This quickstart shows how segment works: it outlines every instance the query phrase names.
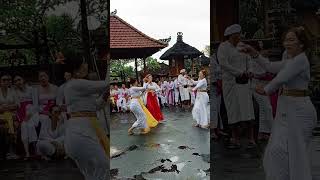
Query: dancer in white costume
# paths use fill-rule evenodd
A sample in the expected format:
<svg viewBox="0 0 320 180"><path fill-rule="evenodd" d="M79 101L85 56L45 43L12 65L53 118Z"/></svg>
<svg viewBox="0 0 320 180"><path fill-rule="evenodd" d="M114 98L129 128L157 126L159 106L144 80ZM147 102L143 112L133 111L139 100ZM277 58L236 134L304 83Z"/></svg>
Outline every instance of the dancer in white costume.
<svg viewBox="0 0 320 180"><path fill-rule="evenodd" d="M174 90L174 101L176 106L180 103L179 98L180 97L179 86L178 78L175 78L174 81L173 85L175 86L173 86Z"/></svg>
<svg viewBox="0 0 320 180"><path fill-rule="evenodd" d="M317 116L316 111L308 95L307 91L310 78L310 66L308 58L304 52L308 47L306 32L303 27L297 27L289 30L286 34L283 44L289 57L279 62L271 62L267 59L262 57L254 48L247 46L243 51L248 53L263 67L270 72L278 74L266 87L258 86L256 88L257 93L269 95L282 87L278 101L277 112L273 125L270 139L265 152L264 159L264 166L266 174L266 180L312 180L309 154L309 146L312 136L312 131L316 124Z"/></svg>
<svg viewBox="0 0 320 180"><path fill-rule="evenodd" d="M65 127L64 124L63 116L61 116L61 111L59 107L60 106L54 106L49 109L49 114L50 118L42 121L41 130L39 135L39 139L37 143L37 147L38 151L42 157L44 159L48 160L51 158L59 158L63 157L65 153L64 146Z"/></svg>
<svg viewBox="0 0 320 180"><path fill-rule="evenodd" d="M104 123L97 120L97 115L98 107L104 107L97 104L97 93L101 93L107 90L107 81L91 81L84 79L88 74L88 65L81 62L82 57L71 57L67 62L70 66L74 79L70 80L66 85L64 92L67 107L70 111L71 117L66 123L65 146L67 155L73 159L76 163L86 180L105 180L109 175L109 145L108 138L106 135L106 129L101 128Z"/></svg>
<svg viewBox="0 0 320 180"><path fill-rule="evenodd" d="M196 92L196 98L194 106L192 111L193 119L196 120L196 127L207 128L209 127L210 112L209 101L209 97L207 93L207 84L206 75L207 75L206 71L203 70L199 72L199 77L198 81L193 81L193 84L197 85L191 90L194 92Z"/></svg>
<svg viewBox="0 0 320 180"><path fill-rule="evenodd" d="M39 115L39 120L41 124L42 120L45 120L49 118L49 109L51 106L56 104L56 100L58 93L58 88L57 86L50 83L49 82L49 76L47 72L43 71L39 71L39 76L40 86L38 86L37 90L36 88L37 94L36 98L38 98L35 103L35 106L38 107ZM38 125L39 121L37 124L35 121L36 125Z"/></svg>
<svg viewBox="0 0 320 180"><path fill-rule="evenodd" d="M122 86L118 91L118 98L117 103L118 109L121 109L121 112L125 112L127 110L122 108L125 107L127 103L126 101L126 97L128 93L127 90L128 92L128 90L125 85L126 84L122 84Z"/></svg>
<svg viewBox="0 0 320 180"><path fill-rule="evenodd" d="M3 152L7 153L7 159L16 159L18 158L16 154L14 153L15 149L14 147L15 141L15 135L16 133L14 125L14 115L18 107L19 101L13 89L9 88L10 84L10 78L11 76L7 74L2 74L4 75L0 75L0 115L1 131L6 133L6 136L2 137L3 138L9 142L9 146L7 147L0 147L4 150ZM6 152L8 150L11 152Z"/></svg>
<svg viewBox="0 0 320 180"><path fill-rule="evenodd" d="M26 152L25 159L27 159L30 157L29 148L29 144L35 145L35 144L37 140L37 133L35 128L36 128L38 120L36 120L40 117L36 114L36 110L34 106L36 100L37 100L36 96L37 96L35 89L30 86L27 85L21 75L16 75L14 78L15 92L19 100L19 107L17 112L17 116L18 120L21 124L21 139L23 143L25 152Z"/></svg>
<svg viewBox="0 0 320 180"><path fill-rule="evenodd" d="M146 120L146 116L140 104L139 100L141 100L141 96L144 91L146 90L146 86L142 87L138 87L138 81L134 79L130 82L132 85L132 86L129 90L129 94L131 97L130 109L135 116L137 120L135 122L128 131L129 135L132 135L135 128L137 128L141 130L141 133L146 133L144 132L148 127Z"/></svg>
<svg viewBox="0 0 320 180"><path fill-rule="evenodd" d="M174 88L174 82L170 77L168 84L168 89L166 97L167 97L167 101L169 106L173 106L175 103L174 104L175 99Z"/></svg>

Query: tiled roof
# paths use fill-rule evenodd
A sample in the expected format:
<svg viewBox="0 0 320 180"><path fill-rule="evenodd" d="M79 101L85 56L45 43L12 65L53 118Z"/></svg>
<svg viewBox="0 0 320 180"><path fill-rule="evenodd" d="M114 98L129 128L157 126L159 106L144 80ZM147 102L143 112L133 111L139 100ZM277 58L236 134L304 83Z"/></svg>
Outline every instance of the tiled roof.
<svg viewBox="0 0 320 180"><path fill-rule="evenodd" d="M203 54L203 53L198 50L195 48L183 42L182 37L182 33L179 32L177 38L177 42L169 49L159 58L162 60L169 60L175 58L173 57L182 56L188 58L194 58L198 57Z"/></svg>
<svg viewBox="0 0 320 180"><path fill-rule="evenodd" d="M167 47L167 43L154 39L146 35L123 20L117 16L113 14L110 18L110 47L111 49L124 48L163 48Z"/></svg>

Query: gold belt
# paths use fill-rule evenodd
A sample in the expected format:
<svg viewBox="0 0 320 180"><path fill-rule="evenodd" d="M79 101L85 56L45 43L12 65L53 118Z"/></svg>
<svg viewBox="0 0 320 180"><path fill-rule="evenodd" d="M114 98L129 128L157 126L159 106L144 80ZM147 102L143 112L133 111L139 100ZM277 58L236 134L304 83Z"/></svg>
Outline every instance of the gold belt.
<svg viewBox="0 0 320 180"><path fill-rule="evenodd" d="M72 119L74 117L96 117L97 116L96 112L72 112L71 115Z"/></svg>
<svg viewBox="0 0 320 180"><path fill-rule="evenodd" d="M207 92L207 90L197 90L197 92Z"/></svg>
<svg viewBox="0 0 320 180"><path fill-rule="evenodd" d="M142 97L131 97L134 99L140 99Z"/></svg>
<svg viewBox="0 0 320 180"><path fill-rule="evenodd" d="M283 89L281 90L280 91L280 95L284 96L299 97L305 97L310 95L310 92L308 90L304 90L290 89Z"/></svg>

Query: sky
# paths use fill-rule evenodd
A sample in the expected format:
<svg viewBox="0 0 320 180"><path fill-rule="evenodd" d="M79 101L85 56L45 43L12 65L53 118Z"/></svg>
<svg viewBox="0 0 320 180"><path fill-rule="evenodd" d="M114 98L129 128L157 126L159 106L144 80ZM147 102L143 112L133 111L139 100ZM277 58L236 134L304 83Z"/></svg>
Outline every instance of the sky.
<svg viewBox="0 0 320 180"><path fill-rule="evenodd" d="M118 16L133 26L147 35L155 39L163 39L171 36L171 40L168 47L153 55L153 57L158 59L167 49L173 46L176 41L178 31L179 32L183 32L183 41L201 51L205 49L205 46L210 44L210 0L196 0L198 1L190 0L110 0L110 11L112 12L117 8L117 16Z"/></svg>

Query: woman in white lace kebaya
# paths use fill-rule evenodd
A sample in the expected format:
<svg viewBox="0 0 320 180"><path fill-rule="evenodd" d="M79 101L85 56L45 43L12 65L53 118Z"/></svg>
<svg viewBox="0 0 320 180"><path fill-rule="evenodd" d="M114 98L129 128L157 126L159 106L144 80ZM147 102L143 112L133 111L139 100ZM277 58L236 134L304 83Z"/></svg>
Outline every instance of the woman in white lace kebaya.
<svg viewBox="0 0 320 180"><path fill-rule="evenodd" d="M246 46L244 51L252 56L256 62L257 62L268 71L278 75L267 85L263 87L257 85L256 92L260 94L271 94L280 88L277 109L277 113L272 127L271 136L264 155L264 166L266 174L266 180L312 180L310 164L310 160L308 152L309 146L312 136L312 131L316 124L317 117L315 108L310 99L307 92L308 86L310 79L310 64L305 52L308 46L306 33L303 27L291 28L286 34L283 44L286 50L287 57L278 62L271 62L267 59L260 56L258 52L250 46Z"/></svg>
<svg viewBox="0 0 320 180"><path fill-rule="evenodd" d="M100 100L106 98L102 97L98 102L97 93L106 94L107 88L107 81L94 81L86 80L88 73L88 65L81 62L82 57L75 57L71 57L67 62L70 66L73 77L66 85L64 89L64 94L67 107L70 112L70 118L65 125L65 135L64 142L66 154L74 160L84 176L86 180L104 180L108 178L109 174L109 158L110 154L109 149L109 139L106 134L107 129L102 127L105 122L101 122L104 118L97 119L97 112L99 109L100 104L104 102Z"/></svg>
<svg viewBox="0 0 320 180"><path fill-rule="evenodd" d="M135 116L137 120L136 121L128 131L129 135L132 135L135 128L137 128L141 130L141 134L145 134L149 132L150 131L150 127L155 127L158 123L158 121L154 118L153 117L148 110L144 105L142 100L141 97L142 93L146 90L147 83L144 87L139 87L138 85L138 81L134 79L130 81L132 86L129 90L129 94L131 98L130 105L130 109L133 113Z"/></svg>
<svg viewBox="0 0 320 180"><path fill-rule="evenodd" d="M209 97L207 93L207 83L206 76L207 74L205 70L203 70L199 72L199 77L198 81L193 81L193 84L197 85L191 90L194 92L196 92L196 97L194 106L192 111L193 119L196 120L196 127L207 128L209 127L210 114L209 109L210 111L209 101Z"/></svg>

